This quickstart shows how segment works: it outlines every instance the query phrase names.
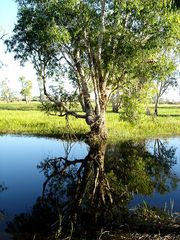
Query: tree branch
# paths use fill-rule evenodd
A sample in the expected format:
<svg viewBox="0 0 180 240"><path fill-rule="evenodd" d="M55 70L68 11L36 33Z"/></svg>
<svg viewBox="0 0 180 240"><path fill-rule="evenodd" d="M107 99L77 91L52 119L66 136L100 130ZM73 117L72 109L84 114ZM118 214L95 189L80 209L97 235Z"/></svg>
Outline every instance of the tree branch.
<svg viewBox="0 0 180 240"><path fill-rule="evenodd" d="M4 40L2 39L7 35L9 34L5 33L1 36L0 35L0 40Z"/></svg>

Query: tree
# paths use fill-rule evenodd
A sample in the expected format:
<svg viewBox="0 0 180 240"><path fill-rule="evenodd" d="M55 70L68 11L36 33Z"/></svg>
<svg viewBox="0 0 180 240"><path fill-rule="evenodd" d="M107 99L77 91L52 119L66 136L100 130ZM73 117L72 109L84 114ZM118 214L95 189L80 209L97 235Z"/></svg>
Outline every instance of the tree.
<svg viewBox="0 0 180 240"><path fill-rule="evenodd" d="M158 116L158 106L159 100L164 94L165 93L167 92L170 87L177 87L178 85L177 79L173 77L169 77L171 76L167 77L164 81L156 81L157 91L155 98L155 102L154 113L155 116Z"/></svg>
<svg viewBox="0 0 180 240"><path fill-rule="evenodd" d="M168 91L170 87L177 87L178 85L177 78L175 77L175 73L176 72L172 73L175 69L175 64L173 60L168 61L165 59L162 60L164 61L159 62L159 71L157 75L154 77L156 77L155 82L155 91L154 102L155 100L154 115L157 116L158 114L158 106L160 98Z"/></svg>
<svg viewBox="0 0 180 240"><path fill-rule="evenodd" d="M112 94L110 100L110 101L112 105L112 112L118 113L120 106L121 108L122 101L121 97L122 93L118 90L117 90L113 93Z"/></svg>
<svg viewBox="0 0 180 240"><path fill-rule="evenodd" d="M0 84L0 91L2 99L8 103L14 99L14 95L15 95L11 88L9 87L10 83L9 85L9 81L8 79L4 79Z"/></svg>
<svg viewBox="0 0 180 240"><path fill-rule="evenodd" d="M172 3L171 0L164 1L148 0L143 1L138 0L132 1L86 0L82 1L72 0L61 1L33 0L17 0L18 4L18 20L14 30L14 35L7 41L8 49L15 52L15 57L21 59L22 63L30 59L33 63L38 75L42 79L44 92L49 101L53 102L59 110L62 116L72 115L78 118L84 118L90 127L90 136L106 140L107 134L105 120L105 113L110 94L115 89L119 86L121 82L134 81L141 85L151 81L153 72L151 65L152 61L154 69L157 56L162 50L162 46L168 50L173 48L177 45L179 16L176 11L172 12L170 8ZM61 72L61 76L67 76L69 72L73 73L75 86L84 103L85 114L80 114L67 108L63 102L60 95L57 100L48 90L48 81L56 72ZM91 93L91 89L93 89L94 98L92 104Z"/></svg>
<svg viewBox="0 0 180 240"><path fill-rule="evenodd" d="M21 92L21 94L25 99L25 100L27 104L31 95L32 86L32 82L30 80L26 80L25 77L24 78L23 76L19 78L20 83L21 81L22 87L20 94Z"/></svg>

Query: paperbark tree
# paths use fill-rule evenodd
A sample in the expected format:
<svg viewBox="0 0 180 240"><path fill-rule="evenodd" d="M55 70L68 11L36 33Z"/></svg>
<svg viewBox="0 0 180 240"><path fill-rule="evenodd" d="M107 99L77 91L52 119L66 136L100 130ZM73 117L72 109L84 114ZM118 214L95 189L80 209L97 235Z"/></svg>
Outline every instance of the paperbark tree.
<svg viewBox="0 0 180 240"><path fill-rule="evenodd" d="M158 106L160 98L165 94L170 87L177 87L177 85L178 83L176 78L172 77L168 77L168 78L162 81L157 81L157 92L155 96L155 100L154 113L155 116L158 116Z"/></svg>
<svg viewBox="0 0 180 240"><path fill-rule="evenodd" d="M25 99L25 100L27 104L31 95L32 86L32 82L30 80L26 80L25 77L24 78L23 76L19 78L20 83L21 81L22 88L20 94L21 92L21 94Z"/></svg>
<svg viewBox="0 0 180 240"><path fill-rule="evenodd" d="M10 51L15 51L15 57L21 59L22 62L29 60L33 62L35 68L43 83L44 93L49 100L54 103L59 110L61 116L70 115L79 118L84 118L90 127L90 136L100 139L106 139L107 135L105 120L105 113L110 94L114 89L118 88L120 82L125 79L128 74L134 80L139 81L139 84L144 81L148 82L152 80L152 74L153 70L150 66L149 62L154 60L161 51L162 47L172 49L177 45L179 17L176 11L172 13L169 7L173 3L170 0L164 1L147 0L143 1L138 0L132 1L86 0L82 1L76 0L57 1L51 0L17 0L19 5L18 12L18 20L14 30L14 34L10 40L6 42ZM80 114L67 108L63 102L61 95L57 100L49 91L47 86L48 80L56 71L65 73L65 80L70 71L75 76L74 83L84 105L85 114ZM94 97L92 102L91 95L92 90Z"/></svg>
<svg viewBox="0 0 180 240"><path fill-rule="evenodd" d="M0 82L0 94L2 99L8 103L12 101L14 99L15 95L15 94L11 88L9 87L10 83L8 79L4 79L4 80Z"/></svg>
<svg viewBox="0 0 180 240"><path fill-rule="evenodd" d="M166 57L163 56L161 60L160 62L159 60L159 70L155 76L154 85L155 90L154 103L155 103L154 108L154 116L157 116L158 114L158 106L160 98L168 91L170 87L176 87L178 86L178 82L176 77L175 76L176 65L176 60L174 60L172 56L167 61Z"/></svg>

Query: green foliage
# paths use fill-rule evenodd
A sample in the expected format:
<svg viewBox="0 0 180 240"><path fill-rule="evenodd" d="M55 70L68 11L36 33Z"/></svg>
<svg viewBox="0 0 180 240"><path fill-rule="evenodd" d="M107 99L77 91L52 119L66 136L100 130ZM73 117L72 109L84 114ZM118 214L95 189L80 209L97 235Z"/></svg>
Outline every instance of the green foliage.
<svg viewBox="0 0 180 240"><path fill-rule="evenodd" d="M170 86L171 87L177 87L178 83L177 84L177 80L174 76L174 72L176 68L175 59L172 58L175 56L168 57L164 55L160 56L158 63L158 65L159 63L156 74L154 78L155 84L155 91L158 97L158 99L165 93L166 93Z"/></svg>
<svg viewBox="0 0 180 240"><path fill-rule="evenodd" d="M7 79L3 79L5 80L1 81L0 86L0 92L2 100L6 101L8 103L11 101L13 101L15 97L15 95L11 88L9 87L10 83L9 85L9 80Z"/></svg>
<svg viewBox="0 0 180 240"><path fill-rule="evenodd" d="M57 85L51 85L49 88L52 93L50 94L53 95L56 100L56 101L60 101L68 109L71 110L75 108L77 108L78 102L78 95L76 91L68 92L63 85L65 85L61 82L59 81L58 80ZM42 106L41 109L42 109L48 114L60 115L61 117L64 113L64 109L62 105L62 104L56 104L55 102L51 101L47 98L42 102Z"/></svg>
<svg viewBox="0 0 180 240"><path fill-rule="evenodd" d="M6 41L8 49L15 52L15 57L19 59L23 62L28 60L32 61L39 76L43 75L44 81L47 76L51 77L56 71L62 72L64 71L73 77L72 81L79 89L79 94L83 94L84 100L86 100L86 114L96 115L98 107L104 109L107 102L108 90L112 91L118 87L122 88L122 90L132 87L135 80L139 85L137 91L142 91L144 86L152 82L158 71L158 60L164 49L168 52L178 47L180 34L179 29L180 18L177 11L171 11L172 7L172 1L141 0L129 1L82 1L72 0L62 1L18 0L19 7L18 12L18 21L14 29L14 34L10 40ZM123 118L130 118L130 122L137 118L138 113L141 107L137 106L136 97L138 93L129 95L125 94L124 101L125 108ZM96 97L95 102L95 107L92 111L89 98L92 88ZM52 98L48 98L52 101L57 102ZM132 108L134 108L136 113L132 112Z"/></svg>
<svg viewBox="0 0 180 240"><path fill-rule="evenodd" d="M123 196L122 199L127 200L131 199L134 193L145 195L151 195L155 189L157 192L162 193L168 192L176 186L177 186L178 178L171 173L172 166L176 163L175 154L175 149L170 147L163 141L157 140L154 141L158 143L158 150L156 144L154 147L154 152L150 154L147 150L146 146L145 141L139 141L137 144L132 141L118 142L108 145L106 155L105 168L108 173L107 176L111 186L113 190L117 195L119 194Z"/></svg>
<svg viewBox="0 0 180 240"><path fill-rule="evenodd" d="M150 84L145 83L141 82L141 83L136 79L135 78L133 82L131 79L131 81L123 91L121 96L122 102L122 106L120 114L120 119L124 121L128 121L135 124L139 121L143 121L145 116L144 113L146 109L147 103L148 103L152 93L151 86Z"/></svg>
<svg viewBox="0 0 180 240"><path fill-rule="evenodd" d="M32 84L33 83L29 80L26 80L25 77L24 78L23 76L19 78L19 80L21 83L22 87L21 92L20 92L23 97L24 95L24 97L27 103L29 97L31 96Z"/></svg>
<svg viewBox="0 0 180 240"><path fill-rule="evenodd" d="M123 96L122 107L122 109L120 115L120 119L122 119L124 121L128 121L132 123L135 123L140 120L141 117L143 112L144 112L144 105L140 102L138 98L134 97L136 96L130 98L127 96Z"/></svg>

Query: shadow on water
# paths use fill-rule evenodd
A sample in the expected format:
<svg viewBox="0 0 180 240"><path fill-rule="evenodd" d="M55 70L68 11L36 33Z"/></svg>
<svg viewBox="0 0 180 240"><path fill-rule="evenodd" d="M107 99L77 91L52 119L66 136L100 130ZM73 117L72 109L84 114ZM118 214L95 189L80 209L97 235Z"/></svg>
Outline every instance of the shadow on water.
<svg viewBox="0 0 180 240"><path fill-rule="evenodd" d="M103 142L95 145L91 145L88 155L83 159L69 159L69 155L71 148L69 144L66 156L50 159L46 159L38 165L39 170L44 173L45 179L43 186L42 194L37 200L30 213L25 213L15 216L14 220L7 224L7 231L12 235L14 240L39 239L96 239L101 229L106 230L117 229L121 226L125 225L130 217L128 209L128 204L135 194L139 193L149 195L156 189L159 193L164 193L176 188L179 179L172 173L172 166L176 164L175 153L175 149L158 140L154 141L154 150L151 152L147 151L145 142L137 143L130 141L113 145L108 145Z"/></svg>

